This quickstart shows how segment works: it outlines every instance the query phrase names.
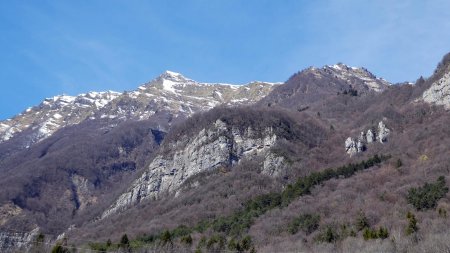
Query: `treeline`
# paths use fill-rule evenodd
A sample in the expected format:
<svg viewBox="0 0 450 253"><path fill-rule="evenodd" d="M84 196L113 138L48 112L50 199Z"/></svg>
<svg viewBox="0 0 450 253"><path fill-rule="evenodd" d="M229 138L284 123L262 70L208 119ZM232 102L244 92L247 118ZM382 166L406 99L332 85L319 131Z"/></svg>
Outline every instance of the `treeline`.
<svg viewBox="0 0 450 253"><path fill-rule="evenodd" d="M158 234L146 235L141 236L132 241L131 245L140 245L144 244L159 245L163 246L170 245L178 238L181 243L191 245L193 242L191 234L196 233L202 234L207 231L211 236L208 238L204 236L200 239L196 249L200 250L204 247L221 247L226 245L229 250L248 251L253 251L254 249L251 239L247 234L255 219L270 210L277 208L283 208L299 197L311 193L312 188L334 178L347 178L352 176L359 171L365 170L377 165L390 158L390 156L376 155L366 160L355 164L351 163L334 169L327 169L323 171L310 173L310 175L298 178L294 184L290 184L282 191L261 195L249 200L243 204L243 208L228 216L216 218L212 220L205 220L192 227L181 225L174 229L164 231ZM311 232L317 229L320 217L314 215L310 217L300 217L297 223L292 226L292 233L299 229L309 232ZM105 244L92 244L91 248L108 250L112 245L109 247Z"/></svg>

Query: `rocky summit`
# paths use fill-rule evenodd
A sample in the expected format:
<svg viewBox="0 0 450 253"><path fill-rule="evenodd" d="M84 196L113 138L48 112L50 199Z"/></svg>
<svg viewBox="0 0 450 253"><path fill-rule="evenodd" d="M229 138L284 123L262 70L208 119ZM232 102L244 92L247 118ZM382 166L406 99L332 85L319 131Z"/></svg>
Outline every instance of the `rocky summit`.
<svg viewBox="0 0 450 253"><path fill-rule="evenodd" d="M132 91L120 92L91 92L75 96L61 95L47 99L10 119L0 122L0 251L5 252L47 252L60 249L71 249L78 252L225 252L328 252L445 252L448 248L450 200L448 193L448 172L450 139L449 124L450 58L447 54L430 77L419 77L415 83L392 84L361 67L351 67L341 63L319 67L311 67L292 74L283 84L256 81L241 85L198 82L169 70Z"/></svg>

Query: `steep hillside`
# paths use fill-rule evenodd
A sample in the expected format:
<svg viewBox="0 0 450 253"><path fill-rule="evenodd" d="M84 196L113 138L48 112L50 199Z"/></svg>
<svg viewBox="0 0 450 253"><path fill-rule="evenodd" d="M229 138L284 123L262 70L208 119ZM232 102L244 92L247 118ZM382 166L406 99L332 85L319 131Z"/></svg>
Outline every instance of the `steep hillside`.
<svg viewBox="0 0 450 253"><path fill-rule="evenodd" d="M0 197L1 226L5 229L18 229L25 232L38 231L55 235L63 232L71 226L79 226L100 216L106 209L130 184L148 164L173 123L179 122L196 112L207 110L219 104L230 106L254 103L269 92L275 84L256 82L245 85L214 84L200 83L184 77L180 74L167 71L152 81L131 92L118 93L114 92L92 92L75 97L67 96L59 96L49 99L17 116L1 123L0 162L1 183L3 187ZM14 241L16 237L5 236L5 240Z"/></svg>
<svg viewBox="0 0 450 253"><path fill-rule="evenodd" d="M2 225L9 228L19 228L26 231L30 231L38 227L43 231L54 233L59 233L64 230L70 225L86 219L91 219L96 216L109 204L108 200L117 196L124 184L128 184L132 179L134 174L150 160L164 135L157 128L157 124L149 121L129 122L113 125L109 122L91 121L74 126L64 128L51 136L28 149L19 152L3 160L0 167L2 190L0 194L0 210L12 209L17 210L8 217L2 217Z"/></svg>
<svg viewBox="0 0 450 253"><path fill-rule="evenodd" d="M197 115L176 128L170 132L159 152L144 172L118 200L101 216L103 218L115 212L136 204L145 199L158 198L163 194L178 192L185 181L200 173L220 168L230 168L244 159L260 159L261 173L267 175L275 177L285 174L284 169L287 165L285 160L290 158L275 150L278 141L295 143L298 152L316 147L326 136L326 132L321 127L310 120L302 122L300 126L286 112L273 110L256 110L252 108L216 108L204 114Z"/></svg>
<svg viewBox="0 0 450 253"><path fill-rule="evenodd" d="M120 232L113 230L114 224L131 224L126 231L140 242L150 247L161 247L164 233L171 235L174 250L236 250L237 245L248 244L247 238L251 238L249 249L265 252L302 250L308 252L380 252L437 252L449 246L442 238L448 235L446 214L450 201L445 187L439 188L441 193L432 206L422 208L412 203L412 189L428 184L438 186L437 179L443 175L444 185L448 183L448 144L450 140L447 126L450 118L445 108L420 99L430 86L444 75L441 64L436 74L427 79L419 79L416 84L387 85L381 90L364 90L362 84L352 83L351 89L359 91L351 94L336 90L336 82L318 82L305 74L278 87L254 108L239 112L239 120L223 120L223 124L210 114L199 115L173 129L166 139L168 146L163 145L160 163L148 167L148 172L167 166L167 170L158 187L168 184L168 195L153 194L154 184L146 184L153 174L134 182L125 195L131 199L134 193L141 194L143 188L133 188L141 184L149 191L138 205L109 216L102 220L74 231L73 237L84 242L91 236L103 234L96 227L111 227L107 236L100 236L99 240L120 237ZM289 161L282 167L284 172L275 177L264 173L264 158L271 156L266 152L261 158L237 156L242 161L230 168L230 155L218 155L221 166L215 167L215 160L208 159L211 154L222 154L219 145L210 146L207 136L219 135L211 138L221 143L220 135L225 137L224 154L233 154L236 140L233 129L262 115L261 108L268 108L272 115L288 114L295 126L307 122L314 123L306 132L323 137L314 145L308 145L309 135L280 142L268 149L277 154L283 154L284 161ZM285 204L277 204L276 197L278 193L286 194L290 187L306 187L299 183L309 179L340 172L344 173L318 183ZM374 141L367 143L363 152L347 155L345 141L348 137L359 138L362 131L367 136L368 130L372 130ZM294 89L286 88L295 84L300 87L320 86L313 94L322 94L314 100L303 99ZM196 168L198 159L212 170L190 175L191 179L184 178L183 163L190 162L185 168ZM357 163L361 161L371 161L377 154L387 155L375 166L369 166L372 162ZM407 230L412 218L406 218L414 216L419 228ZM194 159L182 155L186 146L189 154L201 154ZM271 135L263 126L258 132L269 139ZM349 80L340 82L343 88L351 86ZM184 244L187 234L193 239L191 244ZM358 172L353 172L358 166L369 167ZM294 127L289 133L293 137L299 128ZM204 133L203 143L198 141L200 132ZM170 190L179 183L183 186L177 190ZM136 217L138 221L129 221L128 216ZM254 137L246 136L247 141L255 141ZM238 229L235 222L243 224ZM243 186L242 177L248 187Z"/></svg>
<svg viewBox="0 0 450 253"><path fill-rule="evenodd" d="M0 226L5 232L22 227L23 235L0 233L4 247L12 248L42 233L47 244L54 245L57 241L64 247L71 245L95 252L145 251L188 252L273 252L282 251L321 252L442 252L448 249L450 198L448 191L449 179L450 116L447 104L449 59L447 55L430 78L418 78L416 84L406 83L393 85L362 68L354 68L341 64L303 70L280 85L253 83L243 87L197 83L173 72L168 72L133 92L120 94L77 125L64 127L26 149L13 148L20 136L27 136L27 129L0 144L0 150L10 151L0 161L1 184L6 187L0 194ZM22 245L24 249L36 249L44 244Z"/></svg>

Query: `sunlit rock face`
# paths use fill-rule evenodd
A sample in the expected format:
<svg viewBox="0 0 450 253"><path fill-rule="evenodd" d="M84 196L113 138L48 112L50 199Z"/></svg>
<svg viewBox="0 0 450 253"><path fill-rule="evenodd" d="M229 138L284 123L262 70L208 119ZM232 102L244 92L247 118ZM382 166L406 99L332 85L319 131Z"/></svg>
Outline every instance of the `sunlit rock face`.
<svg viewBox="0 0 450 253"><path fill-rule="evenodd" d="M439 79L433 83L432 84L429 89L428 89L423 93L422 97L424 101L430 103L443 106L447 109L450 109L450 72L447 72Z"/></svg>
<svg viewBox="0 0 450 253"><path fill-rule="evenodd" d="M249 126L244 131L236 127L226 125L223 121L217 120L210 129L203 129L193 137L185 140L181 140L172 144L174 152L169 155L160 155L155 158L141 177L134 182L127 192L121 195L118 199L101 217L104 217L138 203L143 199L156 198L163 192L174 192L189 178L201 172L221 167L227 167L237 163L244 158L261 157L263 160L261 173L276 177L283 170L284 164L284 158L276 155L269 150L276 142L278 137L275 134L273 128L269 127L258 133Z"/></svg>

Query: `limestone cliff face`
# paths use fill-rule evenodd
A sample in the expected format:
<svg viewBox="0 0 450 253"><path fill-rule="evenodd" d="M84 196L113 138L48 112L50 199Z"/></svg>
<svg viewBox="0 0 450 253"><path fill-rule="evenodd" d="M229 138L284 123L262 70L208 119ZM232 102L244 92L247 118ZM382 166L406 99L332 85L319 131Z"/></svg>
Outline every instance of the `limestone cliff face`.
<svg viewBox="0 0 450 253"><path fill-rule="evenodd" d="M261 157L263 158L261 173L273 176L277 176L284 167L284 158L276 155L269 150L277 142L277 136L270 126L261 132L258 132L250 127L241 129L227 125L222 120L216 120L209 129L203 129L195 136L170 144L173 151L169 154L160 154L153 160L141 177L135 181L126 193L122 194L114 204L108 210L103 213L102 218L116 212L124 209L129 206L139 203L142 199L156 198L162 193L173 193L190 177L195 175L201 172L221 167L231 166L244 158Z"/></svg>
<svg viewBox="0 0 450 253"><path fill-rule="evenodd" d="M441 78L432 84L430 88L426 90L423 94L422 99L426 102L438 105L443 105L446 109L450 109L450 70L449 72L445 73Z"/></svg>

